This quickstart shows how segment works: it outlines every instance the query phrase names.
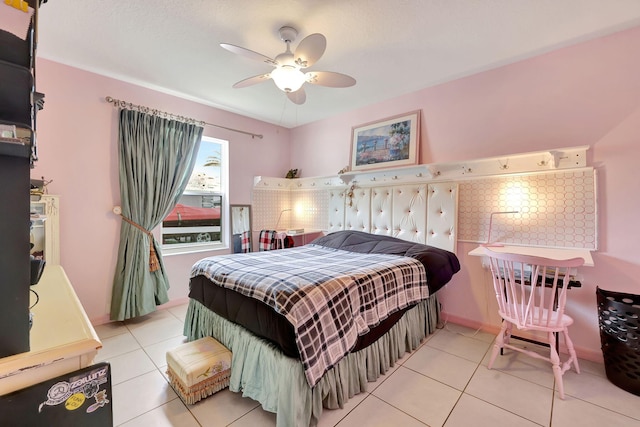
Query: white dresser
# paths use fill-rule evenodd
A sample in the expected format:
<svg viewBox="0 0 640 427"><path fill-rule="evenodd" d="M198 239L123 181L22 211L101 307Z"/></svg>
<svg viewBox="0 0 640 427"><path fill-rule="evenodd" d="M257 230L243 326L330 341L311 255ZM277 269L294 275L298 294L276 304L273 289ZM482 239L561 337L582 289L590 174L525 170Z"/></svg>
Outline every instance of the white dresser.
<svg viewBox="0 0 640 427"><path fill-rule="evenodd" d="M0 396L5 394L90 365L102 345L62 267L58 265L47 265L38 284L31 288L39 294L39 302L30 310L33 314L33 324L30 334L30 351L0 359ZM35 300L32 293L32 305Z"/></svg>

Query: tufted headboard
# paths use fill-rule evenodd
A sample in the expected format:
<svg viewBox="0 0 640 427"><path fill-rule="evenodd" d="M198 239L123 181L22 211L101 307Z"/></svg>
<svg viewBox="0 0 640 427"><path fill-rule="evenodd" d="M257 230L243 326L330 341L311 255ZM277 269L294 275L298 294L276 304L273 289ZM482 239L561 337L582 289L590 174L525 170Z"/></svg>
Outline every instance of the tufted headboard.
<svg viewBox="0 0 640 427"><path fill-rule="evenodd" d="M441 182L428 184L424 183L389 185L352 186L347 189L337 188L329 190L329 220L328 231L355 230L376 234L388 235L412 242L422 243L455 252L457 237L457 217L458 183Z"/></svg>

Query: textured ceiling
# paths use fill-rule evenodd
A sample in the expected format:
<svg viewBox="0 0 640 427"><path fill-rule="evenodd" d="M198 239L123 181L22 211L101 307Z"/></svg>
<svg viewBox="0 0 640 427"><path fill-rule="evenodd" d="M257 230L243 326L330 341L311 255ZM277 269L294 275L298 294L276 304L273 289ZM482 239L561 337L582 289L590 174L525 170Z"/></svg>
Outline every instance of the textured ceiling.
<svg viewBox="0 0 640 427"><path fill-rule="evenodd" d="M52 0L41 6L38 55L44 58L175 95L286 127L294 127L430 86L516 61L574 43L640 25L640 0L249 0ZM327 48L324 55L310 70L335 71L353 76L358 81L354 87L338 89L305 84L308 99L304 105L296 106L270 81L246 88L232 89L233 83L248 77L272 71L268 65L232 54L218 46L222 42L238 45L271 57L283 52L286 45L278 38L278 29L284 25L293 26L300 32L294 46L307 35L318 32L327 36Z"/></svg>

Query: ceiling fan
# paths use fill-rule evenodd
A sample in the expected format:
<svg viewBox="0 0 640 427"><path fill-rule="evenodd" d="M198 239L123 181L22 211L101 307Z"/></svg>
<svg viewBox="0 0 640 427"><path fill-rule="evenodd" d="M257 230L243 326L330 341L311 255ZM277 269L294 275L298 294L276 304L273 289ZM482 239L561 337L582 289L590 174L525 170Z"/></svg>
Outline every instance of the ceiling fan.
<svg viewBox="0 0 640 427"><path fill-rule="evenodd" d="M234 84L233 88L242 88L272 79L278 88L285 92L291 101L300 105L306 101L306 94L302 86L305 82L322 86L339 88L354 86L357 81L352 77L341 73L326 71L311 71L303 72L302 70L312 66L324 53L326 46L326 39L324 35L317 33L312 34L304 38L298 45L293 53L290 46L298 34L297 30L288 26L284 26L279 29L280 38L286 43L286 51L278 55L274 59L248 49L222 42L220 46L233 53L266 63L276 68L269 73L250 77Z"/></svg>

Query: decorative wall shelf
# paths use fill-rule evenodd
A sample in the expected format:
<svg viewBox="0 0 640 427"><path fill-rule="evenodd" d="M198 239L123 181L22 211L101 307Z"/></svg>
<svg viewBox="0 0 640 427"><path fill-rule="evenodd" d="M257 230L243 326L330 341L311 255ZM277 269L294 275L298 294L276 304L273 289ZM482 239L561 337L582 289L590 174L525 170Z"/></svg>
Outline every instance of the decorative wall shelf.
<svg viewBox="0 0 640 427"><path fill-rule="evenodd" d="M582 168L587 166L586 153L590 146L579 146L567 148L514 154L459 162L443 163L438 163L426 165L432 173L433 178L438 180L443 179L449 180L466 179L476 176L498 175L550 171L564 169Z"/></svg>
<svg viewBox="0 0 640 427"><path fill-rule="evenodd" d="M359 172L357 171L349 172L339 175L342 182L347 185L354 181L360 183L364 183L368 181L379 182L390 182L395 181L397 182L412 181L431 180L434 176L430 165L418 165L399 168L365 171Z"/></svg>
<svg viewBox="0 0 640 427"><path fill-rule="evenodd" d="M262 176L256 176L254 179L254 188L257 188L267 190L293 190L306 189L304 190L326 188L340 186L346 185L341 181L339 176L316 177L300 178L289 179L285 178L266 177Z"/></svg>
<svg viewBox="0 0 640 427"><path fill-rule="evenodd" d="M394 184L416 182L458 181L480 177L552 171L556 170L585 168L587 164L586 153L590 146L580 146L574 147L515 154L457 162L425 164L396 168L362 171L353 171L335 176L300 178L290 179L258 176L254 178L254 188L279 190L316 189L334 187L347 186L357 182L359 186L376 185L382 183L390 183Z"/></svg>

